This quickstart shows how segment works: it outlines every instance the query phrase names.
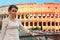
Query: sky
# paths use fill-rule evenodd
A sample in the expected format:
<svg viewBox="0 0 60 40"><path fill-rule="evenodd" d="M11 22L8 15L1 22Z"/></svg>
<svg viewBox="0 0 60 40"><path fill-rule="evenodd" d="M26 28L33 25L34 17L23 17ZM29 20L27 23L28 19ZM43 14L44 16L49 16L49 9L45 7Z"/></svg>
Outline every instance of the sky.
<svg viewBox="0 0 60 40"><path fill-rule="evenodd" d="M0 0L0 6L8 5L11 4L9 5L14 4L18 4L23 3L27 3L34 2L32 3L42 4L46 2L51 2L56 3L60 3L60 0Z"/></svg>

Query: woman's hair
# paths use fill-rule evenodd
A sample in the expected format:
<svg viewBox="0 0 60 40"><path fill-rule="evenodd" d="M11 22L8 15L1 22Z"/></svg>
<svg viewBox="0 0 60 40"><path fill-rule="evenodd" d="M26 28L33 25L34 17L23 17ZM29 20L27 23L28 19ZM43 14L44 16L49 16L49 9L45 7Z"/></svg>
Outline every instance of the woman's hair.
<svg viewBox="0 0 60 40"><path fill-rule="evenodd" d="M16 8L18 11L18 7L14 5L10 5L8 9L9 12L12 8Z"/></svg>

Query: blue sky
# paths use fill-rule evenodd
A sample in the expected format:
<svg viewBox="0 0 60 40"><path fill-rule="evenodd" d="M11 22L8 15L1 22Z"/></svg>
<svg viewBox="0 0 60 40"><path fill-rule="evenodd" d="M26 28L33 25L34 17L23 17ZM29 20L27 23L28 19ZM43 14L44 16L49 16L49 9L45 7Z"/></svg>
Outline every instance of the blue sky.
<svg viewBox="0 0 60 40"><path fill-rule="evenodd" d="M34 2L38 4L42 4L46 2L49 2L60 3L60 0L0 0L0 6L9 5L10 4L14 4L25 3Z"/></svg>

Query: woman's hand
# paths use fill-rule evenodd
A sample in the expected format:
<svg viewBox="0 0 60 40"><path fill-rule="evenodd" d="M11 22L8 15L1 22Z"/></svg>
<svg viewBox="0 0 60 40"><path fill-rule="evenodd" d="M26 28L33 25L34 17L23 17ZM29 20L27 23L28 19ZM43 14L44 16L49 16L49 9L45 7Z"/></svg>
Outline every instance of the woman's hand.
<svg viewBox="0 0 60 40"><path fill-rule="evenodd" d="M37 32L42 34L44 32L41 31L39 31Z"/></svg>
<svg viewBox="0 0 60 40"><path fill-rule="evenodd" d="M35 36L36 34L37 33L29 32L30 35Z"/></svg>

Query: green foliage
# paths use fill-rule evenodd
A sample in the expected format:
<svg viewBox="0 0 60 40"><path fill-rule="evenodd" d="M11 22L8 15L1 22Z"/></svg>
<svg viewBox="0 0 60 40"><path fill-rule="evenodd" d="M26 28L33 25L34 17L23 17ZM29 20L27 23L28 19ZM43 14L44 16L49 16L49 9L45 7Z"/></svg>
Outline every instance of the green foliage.
<svg viewBox="0 0 60 40"><path fill-rule="evenodd" d="M2 21L0 21L0 31L2 26Z"/></svg>

